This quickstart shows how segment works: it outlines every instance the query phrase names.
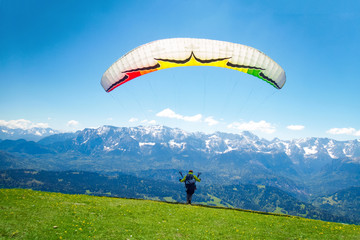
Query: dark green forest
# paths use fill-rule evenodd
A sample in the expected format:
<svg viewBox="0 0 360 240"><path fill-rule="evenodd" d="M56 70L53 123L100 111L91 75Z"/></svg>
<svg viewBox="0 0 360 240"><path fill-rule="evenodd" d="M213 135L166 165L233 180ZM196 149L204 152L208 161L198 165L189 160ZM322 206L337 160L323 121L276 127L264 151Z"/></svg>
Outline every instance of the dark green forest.
<svg viewBox="0 0 360 240"><path fill-rule="evenodd" d="M0 188L24 188L36 190L75 194L83 194L126 198L149 199L171 202L185 202L186 195L184 185L180 183L142 178L122 173L103 174L91 172L75 171L46 171L24 170L2 170L0 173ZM199 182L193 200L195 204L218 206L284 214L328 221L360 224L359 212L354 212L348 215L343 203L341 203L342 209L334 207L328 203L324 206L320 202L320 198L315 201L316 205L307 202L303 202L288 193L277 188L261 185L240 184L226 185L206 185ZM352 193L359 197L359 191L356 187L357 192ZM341 199L341 195L338 195L337 199ZM323 197L327 199L331 197Z"/></svg>

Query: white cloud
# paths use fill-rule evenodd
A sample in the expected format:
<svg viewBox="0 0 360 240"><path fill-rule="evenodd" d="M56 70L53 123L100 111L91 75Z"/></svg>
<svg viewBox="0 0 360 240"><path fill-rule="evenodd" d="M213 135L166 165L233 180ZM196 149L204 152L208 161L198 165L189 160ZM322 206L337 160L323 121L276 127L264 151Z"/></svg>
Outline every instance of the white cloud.
<svg viewBox="0 0 360 240"><path fill-rule="evenodd" d="M286 129L297 131L302 130L306 127L302 125L290 125L286 127L288 128Z"/></svg>
<svg viewBox="0 0 360 240"><path fill-rule="evenodd" d="M75 120L70 120L69 122L68 120L67 126L73 128L77 127L79 124L79 122Z"/></svg>
<svg viewBox="0 0 360 240"><path fill-rule="evenodd" d="M156 114L157 117L171 118L174 119L182 120L188 122L205 123L209 126L211 126L219 124L219 121L215 120L212 116L206 117L205 118L202 114L198 114L191 116L186 116L176 113L172 110L168 108L167 108Z"/></svg>
<svg viewBox="0 0 360 240"><path fill-rule="evenodd" d="M216 120L211 116L206 118L205 117L205 121L204 119L205 123L206 123L210 126L216 125L220 122Z"/></svg>
<svg viewBox="0 0 360 240"><path fill-rule="evenodd" d="M356 130L355 128L332 128L327 131L327 133L337 135L345 135L360 136L360 130Z"/></svg>
<svg viewBox="0 0 360 240"><path fill-rule="evenodd" d="M270 123L267 122L263 120L262 120L258 122L253 121L245 122L239 123L241 122L234 122L228 125L228 128L243 131L258 131L270 134L275 132L276 130L274 126Z"/></svg>
<svg viewBox="0 0 360 240"><path fill-rule="evenodd" d="M146 120L143 120L139 123L144 124L148 124L152 125L156 124L156 121L154 120L150 120L144 119Z"/></svg>
<svg viewBox="0 0 360 240"><path fill-rule="evenodd" d="M202 118L202 115L201 114L197 114L193 116L183 116L183 118L181 118L185 121L192 122L200 122Z"/></svg>
<svg viewBox="0 0 360 240"><path fill-rule="evenodd" d="M184 116L176 113L172 110L168 108L160 112L155 115L159 117L172 118L182 120L189 122L200 122L202 118L202 116L201 114L197 114L193 116Z"/></svg>
<svg viewBox="0 0 360 240"><path fill-rule="evenodd" d="M24 129L39 128L47 128L50 126L46 123L34 123L29 120L21 119L17 119L19 120L9 120L11 121L0 120L0 126L4 126L13 129L17 128Z"/></svg>
<svg viewBox="0 0 360 240"><path fill-rule="evenodd" d="M129 121L131 123L133 123L139 121L137 118L130 118Z"/></svg>

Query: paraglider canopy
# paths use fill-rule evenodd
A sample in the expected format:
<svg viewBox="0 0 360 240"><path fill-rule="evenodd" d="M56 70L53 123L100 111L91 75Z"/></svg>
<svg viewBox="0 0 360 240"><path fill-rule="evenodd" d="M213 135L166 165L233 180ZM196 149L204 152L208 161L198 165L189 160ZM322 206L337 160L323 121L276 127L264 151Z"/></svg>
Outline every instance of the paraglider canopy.
<svg viewBox="0 0 360 240"><path fill-rule="evenodd" d="M121 85L129 81L142 75L163 69L175 67L188 66L209 66L220 67L237 70L254 76L263 80L278 89L282 88L286 81L285 71L272 59L257 49L247 46L239 44L221 41L205 39L183 38L174 38L154 41L138 47L123 56L114 63L102 76L101 83L105 91L109 92Z"/></svg>

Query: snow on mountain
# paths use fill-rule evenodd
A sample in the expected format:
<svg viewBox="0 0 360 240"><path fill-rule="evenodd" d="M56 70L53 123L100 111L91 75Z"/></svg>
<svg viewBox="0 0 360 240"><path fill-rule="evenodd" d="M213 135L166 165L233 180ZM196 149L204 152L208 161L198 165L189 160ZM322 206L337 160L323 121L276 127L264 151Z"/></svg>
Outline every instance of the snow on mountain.
<svg viewBox="0 0 360 240"><path fill-rule="evenodd" d="M235 151L274 154L283 153L295 164L314 162L318 161L324 164L331 161L331 159L346 159L356 162L360 162L360 140L344 141L338 141L326 138L304 138L284 141L276 138L271 141L265 139L261 139L255 135L249 132L243 132L239 134L234 134L217 132L212 134L207 134L199 132L193 133L186 132L180 129L155 125L153 126L123 127L103 126L96 129L86 129L70 134L56 134L56 130L41 128L31 129L27 130L17 129L0 128L0 139L18 139L23 138L27 140L38 140L47 136L51 136L39 141L43 144L48 144L70 138L73 144L83 151L91 153L101 152L124 151L134 151L140 153L143 151L149 152L153 148L165 147L177 152L190 150L202 152L208 154L226 154Z"/></svg>
<svg viewBox="0 0 360 240"><path fill-rule="evenodd" d="M102 150L109 152L117 150L122 151L137 150L140 154L143 150L147 152L152 148L166 147L177 152L181 151L194 150L209 154L225 154L233 151L250 152L255 152L271 154L285 153L294 164L302 164L317 163L319 166L331 162L331 159L345 158L354 161L359 161L360 157L360 140L348 141L338 141L326 138L307 138L284 141L279 139L275 139L271 141L261 139L255 135L249 132L244 132L240 134L233 134L217 132L212 134L196 133L189 133L179 129L162 126L144 126L125 128L127 127L121 127L104 126L97 129L86 129L77 133L76 141L78 145L88 145L89 141L102 146L93 146L92 151Z"/></svg>
<svg viewBox="0 0 360 240"><path fill-rule="evenodd" d="M55 134L59 133L59 132L50 128L42 128L36 127L28 129L24 129L16 128L17 129L9 128L4 126L0 126L0 139L4 139L3 140L7 139L11 140L24 139L30 141L37 141L41 139L42 138Z"/></svg>
<svg viewBox="0 0 360 240"><path fill-rule="evenodd" d="M304 147L303 149L305 153L305 155L313 155L317 153L318 153L317 148L317 146L313 146L311 148L307 147Z"/></svg>
<svg viewBox="0 0 360 240"><path fill-rule="evenodd" d="M153 146L156 144L152 142L140 142L139 145L140 147L145 146Z"/></svg>
<svg viewBox="0 0 360 240"><path fill-rule="evenodd" d="M174 141L175 140L170 140L169 142L169 146L172 148L185 149L186 145L186 143L184 142L179 143Z"/></svg>

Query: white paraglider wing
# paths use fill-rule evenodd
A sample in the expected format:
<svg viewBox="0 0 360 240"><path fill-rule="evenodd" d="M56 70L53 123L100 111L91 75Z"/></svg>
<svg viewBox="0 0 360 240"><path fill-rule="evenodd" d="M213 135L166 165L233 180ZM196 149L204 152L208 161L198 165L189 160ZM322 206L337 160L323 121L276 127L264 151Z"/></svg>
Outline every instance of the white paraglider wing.
<svg viewBox="0 0 360 240"><path fill-rule="evenodd" d="M168 68L186 66L211 66L227 68L237 70L245 73L250 74L267 82L276 88L281 89L286 81L285 71L273 60L265 54L254 48L239 44L221 41L204 39L182 38L173 38L154 41L138 47L123 56L114 63L102 76L101 84L108 93L117 87L135 78L148 73Z"/></svg>

